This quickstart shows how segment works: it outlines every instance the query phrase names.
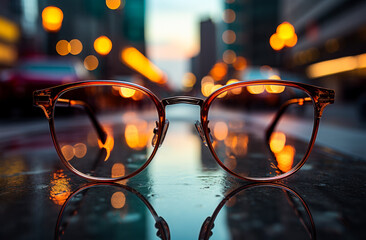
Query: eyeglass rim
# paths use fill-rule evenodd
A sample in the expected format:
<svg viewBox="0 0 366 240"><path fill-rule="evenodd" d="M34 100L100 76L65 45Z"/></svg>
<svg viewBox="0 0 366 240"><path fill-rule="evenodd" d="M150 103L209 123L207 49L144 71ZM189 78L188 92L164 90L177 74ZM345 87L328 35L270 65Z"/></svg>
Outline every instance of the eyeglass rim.
<svg viewBox="0 0 366 240"><path fill-rule="evenodd" d="M325 106L334 102L334 91L329 89L323 88L308 84L282 80L255 80L251 81L241 81L226 85L216 90L204 100L194 103L201 107L200 117L205 139L212 155L217 163L225 170L231 174L239 178L247 181L262 182L270 182L287 177L295 173L302 167L309 155L314 145L322 113ZM88 81L76 82L57 86L40 90L34 91L33 96L34 105L42 108L48 120L52 139L57 153L62 162L70 171L83 178L94 181L103 182L115 182L130 178L136 175L146 168L152 160L156 153L162 139L162 134L166 117L165 112L164 99L160 100L152 91L144 87L134 83L115 80L90 80ZM215 152L209 136L208 122L207 118L209 108L214 99L222 93L238 87L252 86L250 85L278 85L295 87L304 91L310 96L313 102L314 110L314 123L312 135L307 151L302 160L298 163L296 167L288 172L274 177L264 178L253 178L240 176L229 169L220 161ZM107 178L90 176L79 171L72 166L63 156L55 134L54 121L54 113L55 103L62 94L68 91L84 87L89 87L92 86L113 86L128 87L145 93L154 103L157 109L159 118L158 129L158 138L154 148L150 156L140 168L129 175L117 178Z"/></svg>
<svg viewBox="0 0 366 240"><path fill-rule="evenodd" d="M321 116L325 106L334 102L334 91L329 89L319 87L312 85L290 81L278 80L253 80L255 81L238 82L227 85L217 90L210 95L208 97L204 102L201 112L201 122L206 141L212 155L218 164L225 170L231 174L243 180L255 182L271 182L288 177L295 173L304 165L310 154L314 146L319 126ZM314 120L312 132L308 147L303 157L296 166L286 173L271 177L249 177L240 175L227 168L217 155L215 151L209 135L208 116L210 107L213 102L219 95L223 93L239 87L253 86L254 85L277 85L297 88L307 93L310 97L313 103L314 115Z"/></svg>
<svg viewBox="0 0 366 240"><path fill-rule="evenodd" d="M33 92L35 105L40 106L44 111L49 122L49 126L52 140L57 153L61 161L69 170L77 175L82 178L89 180L100 182L117 182L126 179L131 178L136 175L142 171L147 167L154 157L158 149L159 144L155 144L154 148L149 157L141 167L128 175L116 178L98 177L88 175L80 171L70 164L64 157L57 139L55 129L54 120L55 104L60 96L69 91L84 87L103 86L115 86L132 88L132 89L140 91L146 94L154 103L158 112L158 116L159 120L158 124L157 143L161 141L164 122L165 122L165 111L163 106L161 102L156 95L146 88L142 86L132 83L119 81L109 80L103 80L99 81L89 81L77 82L58 86ZM43 95L41 94L46 94L49 98L50 104L48 110L46 105L38 105L36 101L36 96Z"/></svg>

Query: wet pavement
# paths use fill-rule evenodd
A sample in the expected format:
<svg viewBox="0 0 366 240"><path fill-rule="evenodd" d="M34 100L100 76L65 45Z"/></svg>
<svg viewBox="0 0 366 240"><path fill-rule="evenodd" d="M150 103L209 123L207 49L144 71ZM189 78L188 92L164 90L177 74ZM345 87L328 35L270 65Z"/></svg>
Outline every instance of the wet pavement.
<svg viewBox="0 0 366 240"><path fill-rule="evenodd" d="M365 222L366 203L366 162L361 158L345 154L330 146L324 147L321 143L315 146L305 165L294 175L277 183L267 184L254 184L233 178L219 167L208 150L202 143L194 128L194 116L198 116L198 110L193 107L189 109L193 113L188 115L184 113L188 108L175 105L174 110L167 109L170 124L166 139L151 163L145 170L133 178L123 181L121 185L99 184L95 185L74 175L62 165L53 147L46 120L34 120L25 124L12 124L3 129L0 135L0 186L0 239L159 239L157 235L162 236L170 234L171 239L205 239L212 233L211 239L362 239ZM335 128L325 123L321 125L319 134L322 139L322 127Z"/></svg>

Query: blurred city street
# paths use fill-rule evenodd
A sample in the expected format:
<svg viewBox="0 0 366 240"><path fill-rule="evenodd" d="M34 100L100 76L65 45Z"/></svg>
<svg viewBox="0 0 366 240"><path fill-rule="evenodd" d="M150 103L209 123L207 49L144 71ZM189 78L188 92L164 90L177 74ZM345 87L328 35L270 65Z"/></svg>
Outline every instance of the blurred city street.
<svg viewBox="0 0 366 240"><path fill-rule="evenodd" d="M273 0L184 0L119 0L77 1L1 0L0 8L0 239L271 239L364 239L366 200L366 9L366 0L309 1ZM320 122L316 138L314 134L319 118Z"/></svg>

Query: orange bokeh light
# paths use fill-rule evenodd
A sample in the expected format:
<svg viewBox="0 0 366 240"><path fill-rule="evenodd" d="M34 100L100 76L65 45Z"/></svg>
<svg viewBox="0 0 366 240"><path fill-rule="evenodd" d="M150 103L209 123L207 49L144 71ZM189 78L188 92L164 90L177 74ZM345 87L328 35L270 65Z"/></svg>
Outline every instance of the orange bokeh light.
<svg viewBox="0 0 366 240"><path fill-rule="evenodd" d="M91 55L87 56L84 60L84 66L87 70L91 71L95 70L98 67L99 63L98 59L94 55Z"/></svg>
<svg viewBox="0 0 366 240"><path fill-rule="evenodd" d="M293 25L292 25L288 22L283 22L277 27L276 32L279 38L281 38L283 40L291 39L295 33L295 29L294 29Z"/></svg>
<svg viewBox="0 0 366 240"><path fill-rule="evenodd" d="M118 209L119 209L125 206L126 201L126 197L125 197L124 193L120 192L116 192L112 195L111 200L111 204L113 208Z"/></svg>
<svg viewBox="0 0 366 240"><path fill-rule="evenodd" d="M276 159L278 163L277 167L283 172L287 172L291 170L293 164L294 158L296 151L294 147L290 145L286 145L281 152L280 152L276 154L275 153Z"/></svg>
<svg viewBox="0 0 366 240"><path fill-rule="evenodd" d="M211 70L210 73L214 80L220 80L227 74L228 68L226 64L222 62L219 62L215 64Z"/></svg>
<svg viewBox="0 0 366 240"><path fill-rule="evenodd" d="M284 148L286 141L286 135L284 133L280 132L273 132L270 138L270 148L272 152L277 153L281 152Z"/></svg>
<svg viewBox="0 0 366 240"><path fill-rule="evenodd" d="M294 33L292 37L288 39L285 40L285 46L288 47L294 47L297 43L298 38L297 37L296 33Z"/></svg>
<svg viewBox="0 0 366 240"><path fill-rule="evenodd" d="M99 36L94 42L94 48L97 53L101 55L108 55L112 48L112 43L110 39L108 37L104 36Z"/></svg>
<svg viewBox="0 0 366 240"><path fill-rule="evenodd" d="M56 50L59 55L64 56L65 56L70 53L71 49L71 46L69 42L65 40L61 40L57 42L56 46Z"/></svg>
<svg viewBox="0 0 366 240"><path fill-rule="evenodd" d="M236 70L242 70L246 69L247 65L247 61L246 58L242 57L243 56L238 56L233 64L233 66L235 69Z"/></svg>
<svg viewBox="0 0 366 240"><path fill-rule="evenodd" d="M46 31L51 32L55 32L59 31L62 25L63 17L63 13L61 9L57 7L53 6L49 6L42 10L42 21L43 27Z"/></svg>
<svg viewBox="0 0 366 240"><path fill-rule="evenodd" d="M254 94L259 94L263 93L265 89L264 85L254 85L252 86L248 86L247 89L249 93Z"/></svg>
<svg viewBox="0 0 366 240"><path fill-rule="evenodd" d="M106 156L104 160L105 161L107 161L109 159L112 149L113 151L114 145L115 140L114 142L113 132L112 131L108 129L107 131L106 129L107 137L105 143L102 143L100 139L98 139L98 145L100 149L103 149L103 147L106 151Z"/></svg>
<svg viewBox="0 0 366 240"><path fill-rule="evenodd" d="M157 67L147 58L140 52L135 48L133 47L127 47L121 51L121 60L128 66L141 74L153 82L159 83L160 84L164 84L166 81L164 73Z"/></svg>
<svg viewBox="0 0 366 240"><path fill-rule="evenodd" d="M109 9L114 10L118 9L119 7L120 9L121 4L121 0L106 0L106 5ZM124 4L124 1L122 1L122 4ZM123 5L122 6L123 8Z"/></svg>
<svg viewBox="0 0 366 240"><path fill-rule="evenodd" d="M71 40L69 44L70 46L70 53L73 55L77 55L82 51L83 47L83 46L80 40L76 39L72 39L74 40Z"/></svg>
<svg viewBox="0 0 366 240"><path fill-rule="evenodd" d="M277 51L281 50L285 45L285 44L284 40L279 37L278 34L274 33L270 38L270 41L269 42L272 48Z"/></svg>
<svg viewBox="0 0 366 240"><path fill-rule="evenodd" d="M226 123L224 122L216 122L214 126L214 135L216 139L216 140L221 141L225 139L228 135L228 127Z"/></svg>

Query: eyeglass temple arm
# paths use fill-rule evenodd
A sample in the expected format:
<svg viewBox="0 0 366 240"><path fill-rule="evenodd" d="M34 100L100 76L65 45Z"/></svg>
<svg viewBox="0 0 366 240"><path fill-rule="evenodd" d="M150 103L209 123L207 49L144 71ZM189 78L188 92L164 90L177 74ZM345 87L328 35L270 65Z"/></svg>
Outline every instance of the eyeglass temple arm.
<svg viewBox="0 0 366 240"><path fill-rule="evenodd" d="M83 101L77 100L63 99L59 98L56 103L57 108L58 107L76 107L81 109L85 111L86 112L94 127L97 132L98 136L102 143L106 143L107 135L103 128L95 116L95 115L90 105Z"/></svg>
<svg viewBox="0 0 366 240"><path fill-rule="evenodd" d="M267 141L269 141L270 137L272 134L278 122L290 105L295 104L302 105L305 103L312 103L312 99L309 97L305 97L307 98L300 98L290 99L286 101L286 102L282 104L276 114L276 115L269 126L266 130L265 136Z"/></svg>

